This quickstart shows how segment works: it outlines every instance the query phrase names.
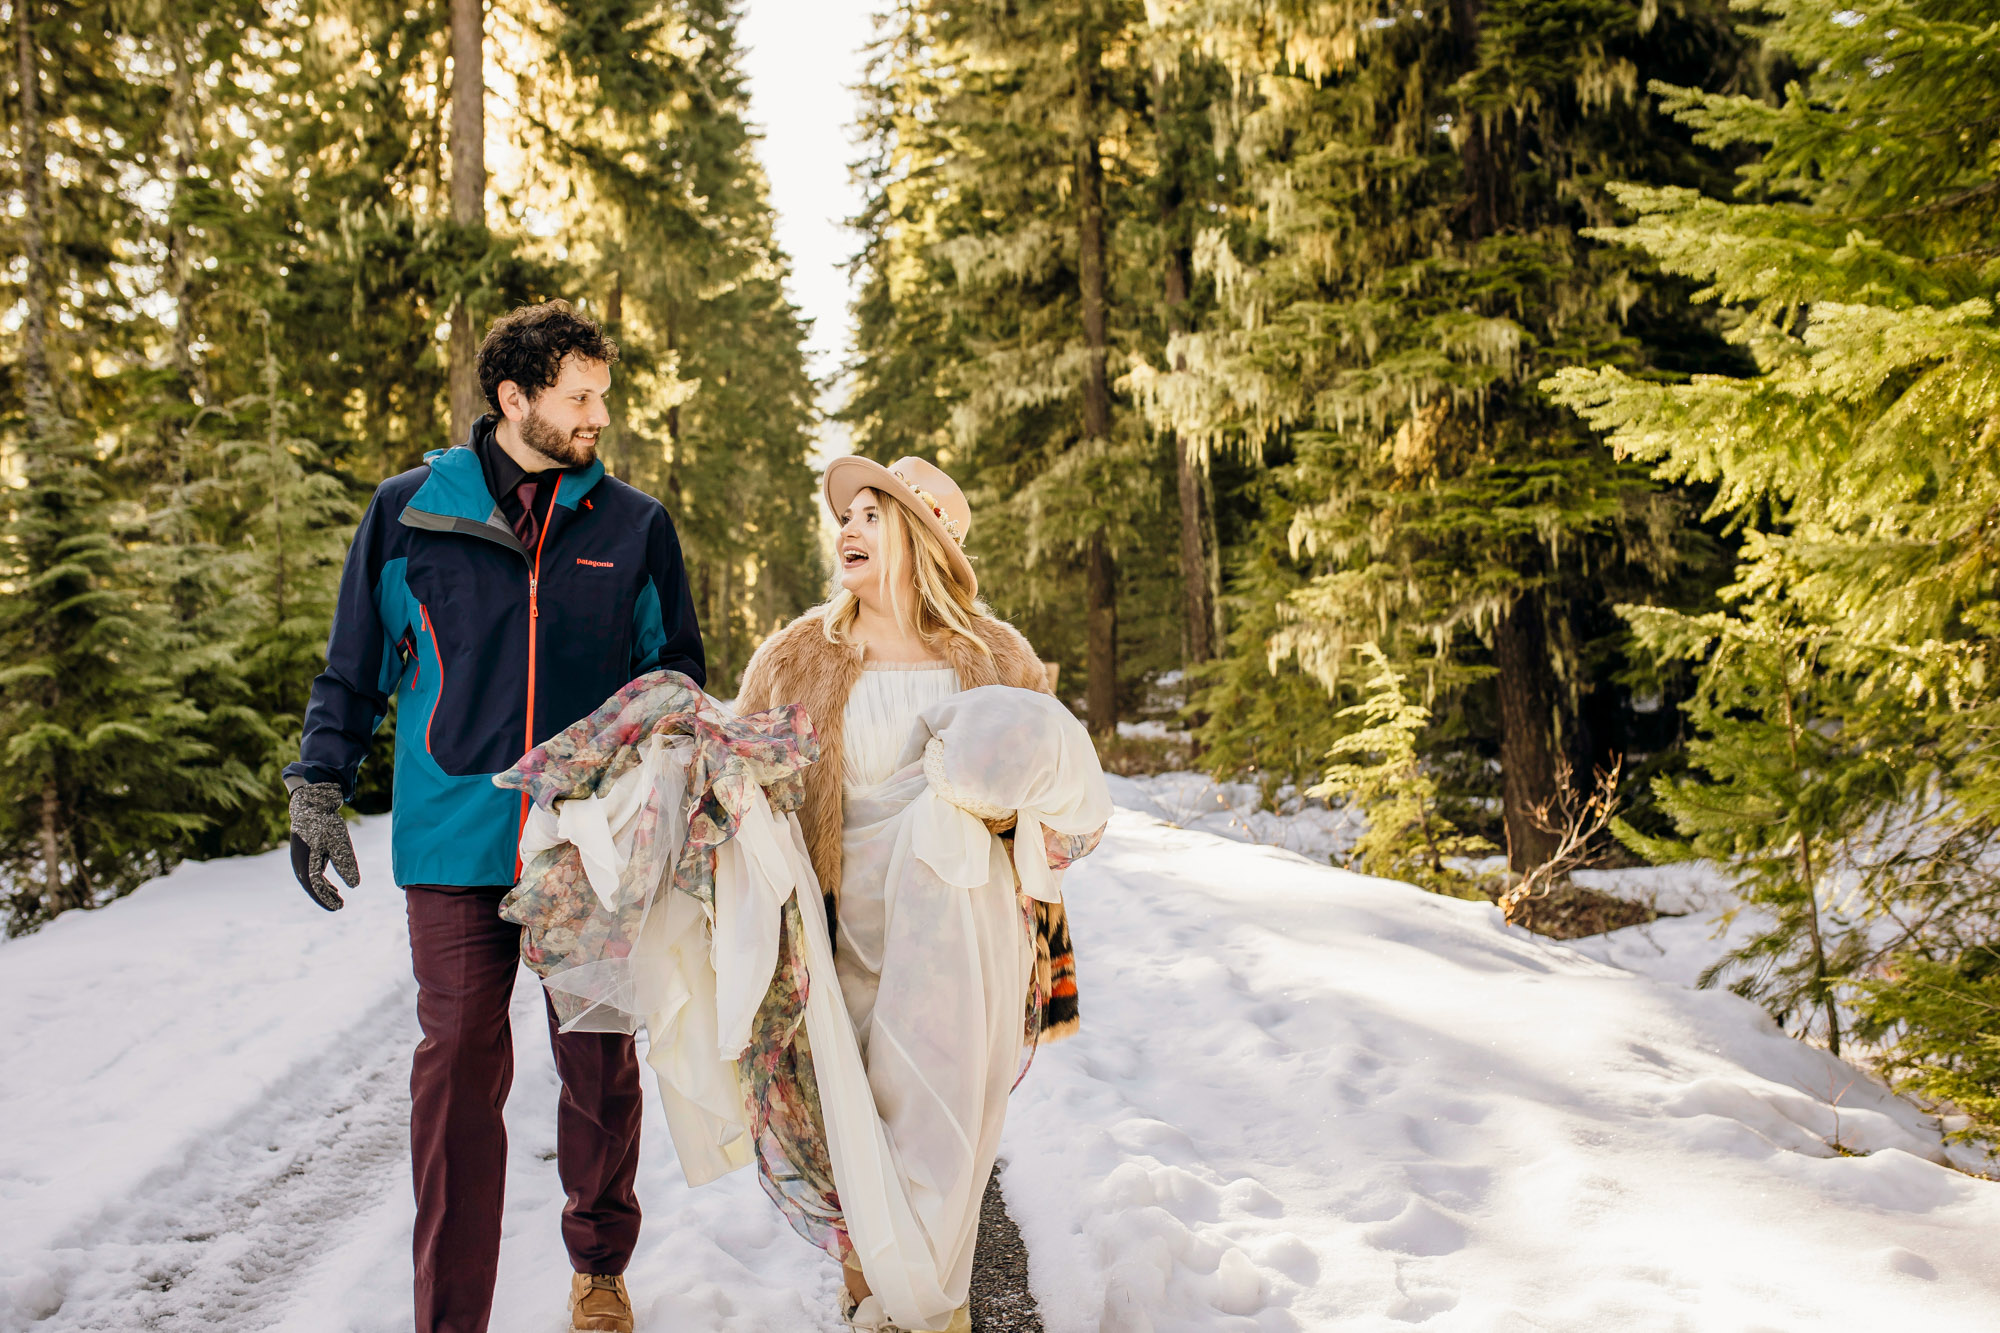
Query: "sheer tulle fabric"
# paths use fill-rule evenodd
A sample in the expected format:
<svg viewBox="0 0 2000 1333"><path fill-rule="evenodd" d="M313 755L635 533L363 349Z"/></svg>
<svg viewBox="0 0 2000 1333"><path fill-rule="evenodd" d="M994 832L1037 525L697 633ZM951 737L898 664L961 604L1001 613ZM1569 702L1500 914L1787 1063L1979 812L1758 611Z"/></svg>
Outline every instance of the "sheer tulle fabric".
<svg viewBox="0 0 2000 1333"><path fill-rule="evenodd" d="M1018 1070L1023 1041L1023 1006L1034 962L1033 942L1003 844L979 827L987 845L982 882L970 888L946 881L917 855L921 800L928 792L921 767L914 764L868 793L847 796L837 967L842 998L865 1066L868 1088L892 1148L897 1182L922 1230L919 1253L873 1251L842 1181L841 1196L862 1270L894 1319L911 1328L942 1328L967 1293L981 1197L995 1160L1008 1096ZM887 1280L898 1269L911 1271L905 1281L920 1302L933 1291L935 1302L899 1309Z"/></svg>
<svg viewBox="0 0 2000 1333"><path fill-rule="evenodd" d="M1093 847L1113 808L1092 741L1081 724L1052 696L998 684L961 692L925 709L908 741L902 764L923 764L929 750L930 768L941 781L931 784L917 819L922 830L918 855L949 881L970 887L984 875L985 812L1006 811L1016 815L1016 845L1044 849L1043 856L1024 855L1016 859L1021 891L1043 901L1060 902L1060 874L1050 863L1075 860L1077 846Z"/></svg>
<svg viewBox="0 0 2000 1333"><path fill-rule="evenodd" d="M695 743L686 736L653 735L643 743L641 766L626 773L602 794L562 800L553 810L531 803L520 841L520 859L526 867L543 854L573 844L587 884L602 911L622 920L634 940L654 928L655 908L683 897L699 919L702 906L685 895L658 895L686 841L686 778ZM583 953L543 977L568 1030L634 1032L642 1016L659 1010L664 974L657 968L635 968L633 955L606 948L595 958ZM685 931L688 913L683 907L675 923Z"/></svg>
<svg viewBox="0 0 2000 1333"><path fill-rule="evenodd" d="M632 990L642 982L630 959L663 890L669 887L712 907L715 850L733 838L754 792L774 811L794 811L804 797L803 771L819 759L818 738L803 710L792 704L738 717L681 674L662 670L637 677L588 715L532 750L493 782L528 797L519 881L500 904L500 916L523 925L522 960L545 981L565 1029L632 1031L653 1005Z"/></svg>

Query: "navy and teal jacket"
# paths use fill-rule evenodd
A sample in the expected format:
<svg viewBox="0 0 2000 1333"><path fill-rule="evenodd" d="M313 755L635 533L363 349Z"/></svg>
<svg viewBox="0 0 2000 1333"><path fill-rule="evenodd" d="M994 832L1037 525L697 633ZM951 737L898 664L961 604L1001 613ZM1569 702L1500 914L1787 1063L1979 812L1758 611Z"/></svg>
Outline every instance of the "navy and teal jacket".
<svg viewBox="0 0 2000 1333"><path fill-rule="evenodd" d="M491 780L528 750L583 717L637 675L665 667L705 684L704 654L678 540L662 504L605 473L601 463L561 473L535 547L523 548L489 492L477 453L463 446L427 454L425 464L381 483L347 554L323 672L313 685L304 721L300 761L285 769L287 779L337 783L350 796L371 738L394 697L398 700L392 827L394 877L398 885L497 886L513 884L524 796L494 787Z"/></svg>

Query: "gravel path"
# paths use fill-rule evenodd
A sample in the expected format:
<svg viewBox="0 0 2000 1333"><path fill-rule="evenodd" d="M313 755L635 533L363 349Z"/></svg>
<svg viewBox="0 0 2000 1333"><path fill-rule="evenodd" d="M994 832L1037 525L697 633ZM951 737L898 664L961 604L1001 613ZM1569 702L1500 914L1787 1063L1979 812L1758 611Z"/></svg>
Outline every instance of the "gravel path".
<svg viewBox="0 0 2000 1333"><path fill-rule="evenodd" d="M1000 1169L996 1167L983 1196L970 1291L971 1326L975 1333L1043 1333L1043 1324L1029 1287L1027 1255L1017 1227L1006 1210L1000 1186Z"/></svg>

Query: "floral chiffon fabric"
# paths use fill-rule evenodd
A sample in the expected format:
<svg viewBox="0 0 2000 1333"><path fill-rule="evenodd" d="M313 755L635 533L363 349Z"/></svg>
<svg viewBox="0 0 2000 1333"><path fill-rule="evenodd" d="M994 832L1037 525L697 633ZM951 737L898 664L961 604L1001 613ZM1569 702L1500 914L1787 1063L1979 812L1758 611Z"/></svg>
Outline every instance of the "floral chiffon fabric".
<svg viewBox="0 0 2000 1333"><path fill-rule="evenodd" d="M533 857L501 905L500 915L523 926L522 960L544 980L632 955L661 885L714 907L717 849L735 837L750 801L760 792L776 815L795 811L803 798L803 771L819 759L819 741L803 708L792 704L746 716L733 716L680 672L660 671L636 678L588 716L538 747L493 781L552 811L558 802L598 796L643 762L653 738L682 739L687 759L685 839L677 813L658 809L659 791L648 793L618 890L608 907L589 882L577 847L565 841ZM804 1018L809 984L797 897L784 903L777 965L752 1024L751 1039L737 1060L760 1184L802 1236L839 1259L850 1252L832 1174ZM590 1003L553 984L548 991L562 1021L571 1022Z"/></svg>

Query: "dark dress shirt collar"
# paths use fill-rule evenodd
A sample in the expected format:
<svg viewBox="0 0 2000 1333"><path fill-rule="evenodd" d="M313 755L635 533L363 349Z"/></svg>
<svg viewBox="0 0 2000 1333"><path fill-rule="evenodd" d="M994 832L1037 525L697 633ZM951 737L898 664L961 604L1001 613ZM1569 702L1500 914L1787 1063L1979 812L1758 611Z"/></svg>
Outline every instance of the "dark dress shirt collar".
<svg viewBox="0 0 2000 1333"><path fill-rule="evenodd" d="M556 475L566 469L554 467L531 473L524 470L497 442L496 430L500 417L490 413L476 422L472 446L479 459L488 489L510 525L517 524L523 512L517 489L524 482L537 482L536 505L539 519L545 520L553 494Z"/></svg>

